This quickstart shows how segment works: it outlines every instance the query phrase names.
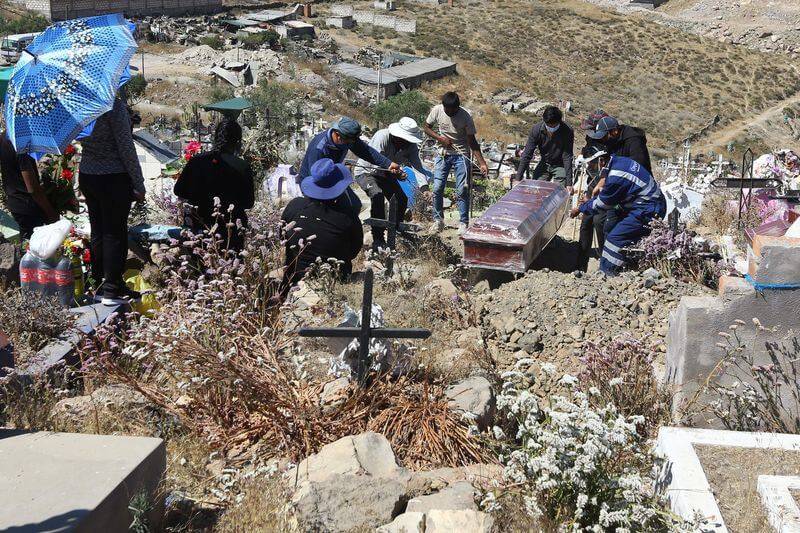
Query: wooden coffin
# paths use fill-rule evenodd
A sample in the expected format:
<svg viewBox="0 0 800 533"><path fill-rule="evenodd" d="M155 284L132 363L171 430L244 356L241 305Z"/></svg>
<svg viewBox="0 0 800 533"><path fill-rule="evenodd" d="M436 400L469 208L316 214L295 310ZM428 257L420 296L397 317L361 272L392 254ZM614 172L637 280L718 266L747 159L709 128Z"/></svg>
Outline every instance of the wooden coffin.
<svg viewBox="0 0 800 533"><path fill-rule="evenodd" d="M556 183L534 180L523 180L484 213L462 236L464 244L464 263L469 266L522 273L526 271L549 242L556 234L567 215L569 196L565 188Z"/></svg>

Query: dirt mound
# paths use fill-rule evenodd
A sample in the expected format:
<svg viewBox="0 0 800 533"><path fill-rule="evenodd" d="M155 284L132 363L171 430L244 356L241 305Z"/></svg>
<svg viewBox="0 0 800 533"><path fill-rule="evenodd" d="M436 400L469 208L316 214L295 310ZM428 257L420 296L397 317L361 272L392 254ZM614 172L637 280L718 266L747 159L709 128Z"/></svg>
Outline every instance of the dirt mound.
<svg viewBox="0 0 800 533"><path fill-rule="evenodd" d="M586 340L599 341L626 333L639 338L650 335L653 341L658 342L662 353L666 352L665 338L668 330L668 317L682 296L708 294L711 290L692 284L687 284L671 278L661 278L654 275L627 273L615 278L605 278L601 273L585 274L564 274L556 272L531 271L525 277L505 285L482 298L481 325L488 349L500 370L510 369L521 359L533 359L530 370L536 375L542 364L549 362L558 366L559 373L578 373L581 369L582 346ZM548 384L538 384L546 393Z"/></svg>

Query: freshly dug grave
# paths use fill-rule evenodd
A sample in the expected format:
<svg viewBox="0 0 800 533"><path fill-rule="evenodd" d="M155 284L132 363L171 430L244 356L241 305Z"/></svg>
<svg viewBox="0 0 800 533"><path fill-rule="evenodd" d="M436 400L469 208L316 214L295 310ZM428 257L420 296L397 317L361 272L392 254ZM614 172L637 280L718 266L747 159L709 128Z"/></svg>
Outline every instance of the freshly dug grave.
<svg viewBox="0 0 800 533"><path fill-rule="evenodd" d="M771 530L757 490L757 480L759 475L800 475L800 452L787 450L764 449L695 445L694 447L715 497L726 526L731 533L746 533Z"/></svg>
<svg viewBox="0 0 800 533"><path fill-rule="evenodd" d="M511 369L521 359L536 360L527 366L531 375L537 375L540 366L545 363L555 363L559 373L578 374L581 369L582 346L586 340L598 341L626 334L639 338L647 336L665 353L669 313L674 310L682 296L710 294L710 289L668 278L629 272L614 278L606 278L600 273L564 273L543 270L529 272L523 277L479 298L477 304L481 313L481 328L489 352L500 371ZM547 382L535 386L541 392L550 392Z"/></svg>

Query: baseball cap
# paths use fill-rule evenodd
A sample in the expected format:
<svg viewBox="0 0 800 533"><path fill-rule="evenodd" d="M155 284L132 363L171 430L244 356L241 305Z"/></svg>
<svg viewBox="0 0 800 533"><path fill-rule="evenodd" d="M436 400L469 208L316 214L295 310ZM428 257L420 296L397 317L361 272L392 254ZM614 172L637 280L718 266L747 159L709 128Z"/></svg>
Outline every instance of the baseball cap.
<svg viewBox="0 0 800 533"><path fill-rule="evenodd" d="M609 131L614 129L619 128L619 122L613 117L607 116L602 118L598 121L594 131L587 131L586 133L588 137L598 140L603 138L607 135Z"/></svg>
<svg viewBox="0 0 800 533"><path fill-rule="evenodd" d="M354 119L349 117L343 116L336 121L331 125L331 129L338 131L345 137L351 139L358 138L361 134L362 129L360 124Z"/></svg>

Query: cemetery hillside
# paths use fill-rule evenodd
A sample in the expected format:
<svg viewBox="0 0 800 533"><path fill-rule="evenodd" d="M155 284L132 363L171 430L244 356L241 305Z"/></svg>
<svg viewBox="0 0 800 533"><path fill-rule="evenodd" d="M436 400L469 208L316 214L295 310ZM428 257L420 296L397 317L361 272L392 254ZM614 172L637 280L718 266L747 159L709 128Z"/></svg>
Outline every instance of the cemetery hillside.
<svg viewBox="0 0 800 533"><path fill-rule="evenodd" d="M298 3L224 0L83 2L76 0L9 0L0 13L0 497L0 531L38 532L611 533L635 532L800 533L800 3L793 0L311 0Z"/></svg>

